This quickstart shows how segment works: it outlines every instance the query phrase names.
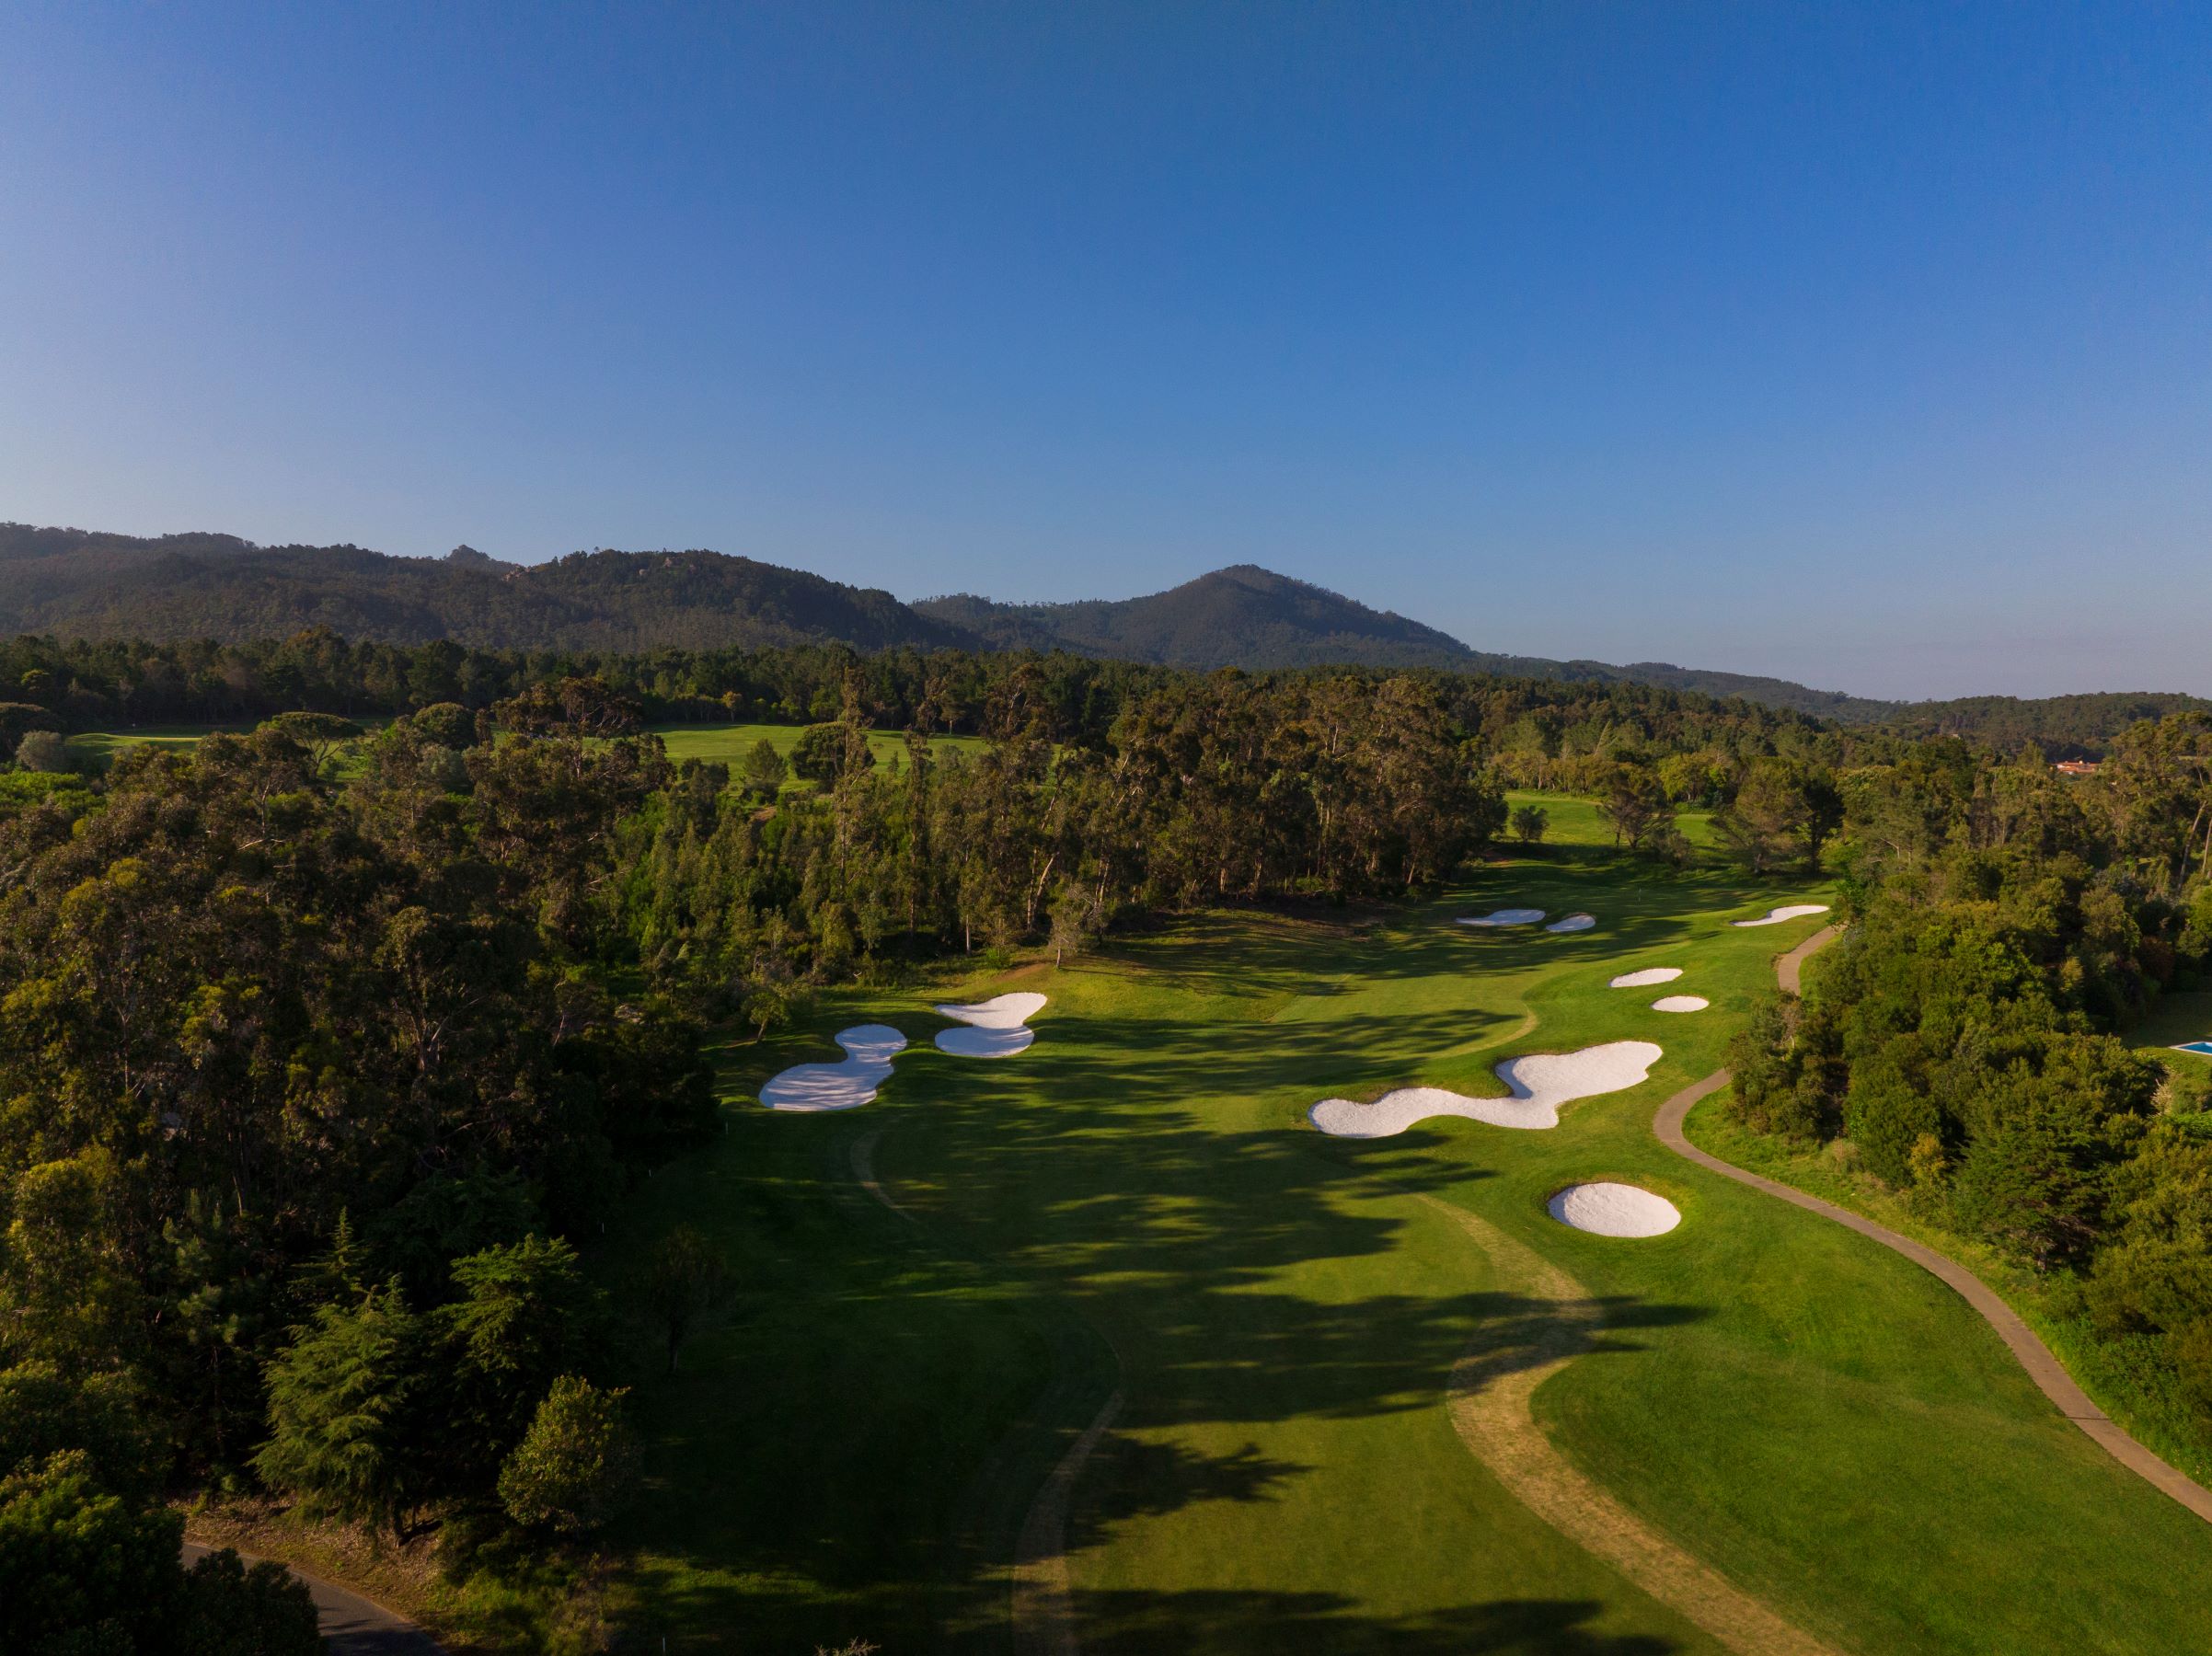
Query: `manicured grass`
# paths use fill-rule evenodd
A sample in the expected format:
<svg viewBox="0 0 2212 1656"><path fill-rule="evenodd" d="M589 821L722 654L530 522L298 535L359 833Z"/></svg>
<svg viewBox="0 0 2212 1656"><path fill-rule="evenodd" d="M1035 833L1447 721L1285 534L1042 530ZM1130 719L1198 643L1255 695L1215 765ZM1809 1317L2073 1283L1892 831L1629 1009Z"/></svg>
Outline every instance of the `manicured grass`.
<svg viewBox="0 0 2212 1656"><path fill-rule="evenodd" d="M2153 1050L2151 1054L2169 1064L2212 1070L2212 1057L2171 1050L2183 1043L2212 1040L2212 990L2166 993L2154 1001L2144 1021L2125 1034L2130 1047Z"/></svg>
<svg viewBox="0 0 2212 1656"><path fill-rule="evenodd" d="M739 1261L740 1302L687 1351L681 1375L639 1386L654 1493L621 1539L635 1549L615 1592L670 1650L803 1650L863 1636L894 1651L1008 1650L1006 1563L1029 1500L1066 1443L1117 1386L1126 1406L1078 1485L1069 1537L1085 1652L1711 1651L1713 1641L1527 1512L1459 1443L1445 1402L1451 1363L1488 1323L1539 1314L1426 1196L1467 1207L1559 1264L1606 1303L1608 1337L1537 1392L1537 1411L1565 1455L1648 1522L1838 1649L1872 1652L2212 1649L2212 1531L2114 1465L2043 1400L1981 1320L1935 1281L1872 1243L1680 1162L1650 1135L1658 1101L1711 1068L1779 952L1820 921L1737 932L1723 924L1821 889L1655 868L1569 843L1483 869L1469 889L1421 910L1332 920L1204 914L1048 970L835 1000L803 1036L725 1052L727 1136L655 1179L600 1261L619 1282L650 1240L679 1217L710 1229ZM1645 1087L1572 1105L1549 1133L1447 1121L1367 1144L1324 1138L1303 1119L1315 1099L1419 1081L1494 1092L1497 1059L1634 1036L1667 1049ZM758 1082L863 1016L897 1023L915 1041L875 1105L836 1116L774 1116L748 1101ZM952 1059L929 1048L931 998L1020 987L1052 995L1030 1052L998 1064ZM1591 1238L1552 1224L1541 1204L1563 1182L1612 1176L1648 1185L1682 1207L1682 1227L1648 1242ZM1590 934L1470 933L1453 915L1519 903L1599 917ZM1607 978L1647 964L1680 964L1711 1012L1669 1018ZM918 1223L875 1203L854 1176L852 1146L867 1137L881 1184Z"/></svg>
<svg viewBox="0 0 2212 1656"><path fill-rule="evenodd" d="M671 760L696 759L736 765L764 737L787 757L804 730L801 726L755 724L689 725L651 726L651 732L661 736ZM125 747L143 744L188 749L216 730L241 732L256 728L252 723L157 726L75 734L69 739L72 747L86 758L105 762ZM870 749L879 765L897 756L903 764L906 747L901 732L876 730L870 735ZM989 745L980 738L941 734L931 739L932 753L978 753ZM377 719L362 721L371 729L386 721Z"/></svg>
<svg viewBox="0 0 2212 1656"><path fill-rule="evenodd" d="M170 749L190 749L205 736L216 730L245 731L254 728L251 724L146 726L111 731L74 733L69 739L69 746L81 759L103 765L127 748L143 744Z"/></svg>
<svg viewBox="0 0 2212 1656"><path fill-rule="evenodd" d="M734 770L759 740L767 739L787 759L806 727L789 725L748 724L663 725L651 727L653 733L660 735L671 760L693 759L730 765ZM869 737L870 751L879 767L895 757L904 765L906 749L903 732L875 730ZM929 741L932 754L981 753L989 745L982 738L939 734Z"/></svg>
<svg viewBox="0 0 2212 1656"><path fill-rule="evenodd" d="M1509 789L1505 796L1508 811L1531 803L1546 811L1549 818L1545 845L1613 847L1616 842L1612 828L1598 811L1596 799L1540 790ZM1692 845L1710 848L1716 844L1711 826L1712 814L1709 810L1688 808L1677 811L1676 824Z"/></svg>

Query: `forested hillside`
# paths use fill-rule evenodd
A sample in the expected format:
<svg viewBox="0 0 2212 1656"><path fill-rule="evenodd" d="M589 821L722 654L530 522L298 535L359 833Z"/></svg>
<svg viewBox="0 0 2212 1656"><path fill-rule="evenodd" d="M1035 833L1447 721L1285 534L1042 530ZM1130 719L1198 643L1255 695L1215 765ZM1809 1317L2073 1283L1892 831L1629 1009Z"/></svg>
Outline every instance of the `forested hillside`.
<svg viewBox="0 0 2212 1656"><path fill-rule="evenodd" d="M0 524L0 632L52 632L68 638L247 640L323 626L354 638L408 645L437 640L511 650L704 648L839 641L862 650L955 645L965 636L918 615L887 592L845 586L812 574L711 552L580 552L539 565L504 565L461 547L444 559L394 558L351 546L258 546L223 535L181 535L151 539Z"/></svg>
<svg viewBox="0 0 2212 1656"><path fill-rule="evenodd" d="M2131 727L2093 781L2059 777L2045 764L1930 742L1841 776L1839 855L1849 930L1814 974L1803 998L1775 1001L1734 1051L1735 1111L1757 1130L1827 1150L1826 1169L1860 1172L1927 1225L1990 1246L2045 1284L2049 1311L2137 1415L2137 1428L2201 1467L2212 1464L2212 1071L2201 1059L2131 1049L2126 1037L2172 998L2195 993L2206 1018L2167 1038L2211 1037L2212 917L2212 718L2186 713Z"/></svg>
<svg viewBox="0 0 2212 1656"><path fill-rule="evenodd" d="M260 547L227 535L185 535L150 539L0 523L0 632L43 632L69 638L250 641L324 627L362 641L411 644L441 639L488 649L628 651L839 642L866 651L893 648L1060 650L1158 665L1261 670L1334 663L1448 669L1573 682L1652 684L1864 723L1892 707L1774 679L1642 663L1629 667L1480 652L1431 627L1247 564L1217 571L1168 592L1130 600L1019 605L967 595L904 605L886 592L845 587L817 576L712 552L578 553L542 565L504 565L464 546L443 559L393 558L349 546Z"/></svg>
<svg viewBox="0 0 2212 1656"><path fill-rule="evenodd" d="M2103 757L2121 736L2140 721L2187 712L2212 712L2212 701L2184 694L2102 693L2025 699L2008 696L1976 696L1948 701L1905 704L1882 721L1882 728L1910 739L1948 735L2010 753L2033 744L2051 760Z"/></svg>
<svg viewBox="0 0 2212 1656"><path fill-rule="evenodd" d="M1388 667L1423 666L1467 668L1476 664L1476 652L1442 632L1394 614L1379 612L1324 589L1248 564L1212 572L1168 591L1128 600L1024 604L997 604L972 595L926 600L914 606L920 612L962 627L996 647L1061 648L1086 653L1199 669L1229 666L1261 669L1345 662Z"/></svg>

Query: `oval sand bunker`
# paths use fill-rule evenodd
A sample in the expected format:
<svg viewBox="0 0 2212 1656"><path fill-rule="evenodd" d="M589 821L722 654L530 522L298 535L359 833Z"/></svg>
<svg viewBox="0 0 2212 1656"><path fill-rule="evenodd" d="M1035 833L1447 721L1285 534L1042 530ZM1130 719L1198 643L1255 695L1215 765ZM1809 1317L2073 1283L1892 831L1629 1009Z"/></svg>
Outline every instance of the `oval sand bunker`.
<svg viewBox="0 0 2212 1656"><path fill-rule="evenodd" d="M1648 1237L1667 1233L1680 1224L1681 1215L1674 1204L1650 1191L1626 1184L1601 1181L1570 1186L1554 1194L1546 1204L1550 1216L1562 1224L1591 1234L1619 1237Z"/></svg>
<svg viewBox="0 0 2212 1656"><path fill-rule="evenodd" d="M1587 914L1577 913L1546 927L1547 931L1552 933L1573 933L1593 929L1596 923L1594 917Z"/></svg>
<svg viewBox="0 0 2212 1656"><path fill-rule="evenodd" d="M1001 995L985 1002L964 1005L938 1005L934 1010L968 1027L942 1030L935 1037L936 1047L949 1054L987 1058L1007 1057L1026 1050L1034 1041L1036 1032L1025 1027L1026 1020L1043 1008L1048 998L1041 993L1019 992Z"/></svg>
<svg viewBox="0 0 2212 1656"><path fill-rule="evenodd" d="M1616 976L1609 981L1609 988L1628 988L1651 986L1674 981L1683 975L1683 968L1659 967L1641 970Z"/></svg>
<svg viewBox="0 0 2212 1656"><path fill-rule="evenodd" d="M1704 997L1686 995L1662 997L1653 1003L1653 1009L1666 1013L1690 1013L1706 1009L1711 1003Z"/></svg>
<svg viewBox="0 0 2212 1656"><path fill-rule="evenodd" d="M1778 906L1763 917L1732 922L1733 926L1739 928L1770 926L1803 917L1829 912L1829 905L1815 903Z"/></svg>
<svg viewBox="0 0 2212 1656"><path fill-rule="evenodd" d="M1642 1084L1664 1052L1653 1042L1628 1041L1601 1044L1568 1053L1537 1053L1501 1063L1493 1071L1512 1089L1509 1098L1473 1098L1438 1087L1397 1088L1368 1105L1342 1098L1325 1099L1312 1108L1308 1117L1318 1129L1336 1136L1371 1138L1393 1135L1431 1116L1457 1116L1499 1126L1524 1129L1556 1128L1559 1107L1577 1099L1623 1090Z"/></svg>
<svg viewBox="0 0 2212 1656"><path fill-rule="evenodd" d="M1489 914L1481 916L1462 916L1457 921L1459 925L1480 927L1495 927L1531 925L1544 920L1546 910L1529 908L1508 908L1494 911Z"/></svg>

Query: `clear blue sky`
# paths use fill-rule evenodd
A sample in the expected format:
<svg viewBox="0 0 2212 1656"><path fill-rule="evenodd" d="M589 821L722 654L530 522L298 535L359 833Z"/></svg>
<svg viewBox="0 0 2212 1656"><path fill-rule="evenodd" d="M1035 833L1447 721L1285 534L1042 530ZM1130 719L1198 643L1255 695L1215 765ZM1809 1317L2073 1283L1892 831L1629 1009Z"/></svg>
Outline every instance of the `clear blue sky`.
<svg viewBox="0 0 2212 1656"><path fill-rule="evenodd" d="M1128 595L1250 559L1429 621L1480 648L1763 671L1872 695L2212 686L2212 9L2032 6L939 5L652 7L16 4L0 12L0 517L149 533L189 528L436 554L461 541L521 560L584 546L716 546L916 596L963 589L1011 599Z"/></svg>

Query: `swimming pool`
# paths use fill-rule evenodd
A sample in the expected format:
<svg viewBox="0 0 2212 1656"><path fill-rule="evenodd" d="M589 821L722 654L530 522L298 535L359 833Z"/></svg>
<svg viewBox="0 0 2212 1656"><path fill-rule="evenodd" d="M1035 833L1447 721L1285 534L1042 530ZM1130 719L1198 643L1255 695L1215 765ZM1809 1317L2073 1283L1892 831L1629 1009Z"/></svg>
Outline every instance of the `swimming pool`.
<svg viewBox="0 0 2212 1656"><path fill-rule="evenodd" d="M2208 1056L2212 1056L2212 1041L2200 1041L2178 1045L2173 1050Z"/></svg>

